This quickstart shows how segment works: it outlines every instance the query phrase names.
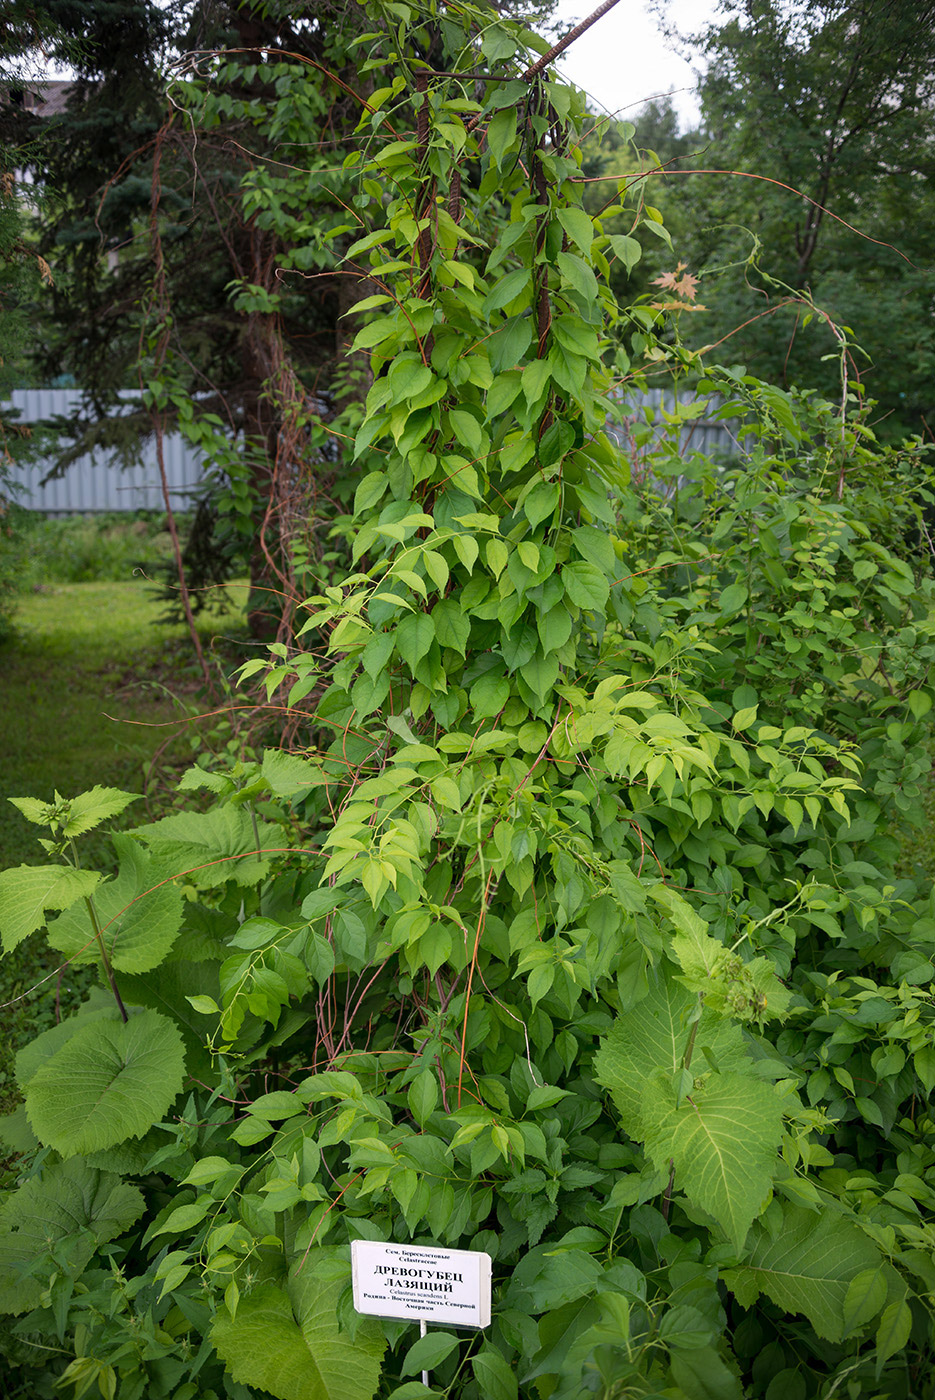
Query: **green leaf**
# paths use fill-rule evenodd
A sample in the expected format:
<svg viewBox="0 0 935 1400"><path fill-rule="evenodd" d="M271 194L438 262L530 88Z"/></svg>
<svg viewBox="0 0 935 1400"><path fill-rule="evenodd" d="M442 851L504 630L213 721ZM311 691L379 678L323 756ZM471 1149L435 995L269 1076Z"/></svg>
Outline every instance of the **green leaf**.
<svg viewBox="0 0 935 1400"><path fill-rule="evenodd" d="M628 274L641 258L642 248L638 241L626 235L610 235L609 240L612 251L623 263Z"/></svg>
<svg viewBox="0 0 935 1400"><path fill-rule="evenodd" d="M501 325L489 342L491 364L496 371L508 370L516 366L528 349L532 338L532 321L528 316L515 315ZM525 440L506 446L501 459L505 470L517 470L519 464L513 461L506 465L511 457L521 456L523 461L528 461L533 454L532 444Z"/></svg>
<svg viewBox="0 0 935 1400"><path fill-rule="evenodd" d="M509 370L498 375L494 380L486 396L486 412L488 419L495 417L506 410L513 403L520 391L523 382L519 373L514 370Z"/></svg>
<svg viewBox="0 0 935 1400"><path fill-rule="evenodd" d="M452 596L438 603L431 614L434 626L435 634L440 646L453 649L465 655L470 633L470 618L465 613L456 599Z"/></svg>
<svg viewBox="0 0 935 1400"><path fill-rule="evenodd" d="M470 695L471 705L477 718L491 718L499 714L506 704L510 694L509 681L501 673L489 672L477 679L471 688Z"/></svg>
<svg viewBox="0 0 935 1400"><path fill-rule="evenodd" d="M220 1010L219 1006L212 997L202 994L203 995L188 996L186 999L195 1011L201 1014L218 1014Z"/></svg>
<svg viewBox="0 0 935 1400"><path fill-rule="evenodd" d="M20 1089L24 1090L41 1065L59 1051L81 1026L100 1019L115 1020L120 1016L112 996L99 988L90 1000L80 1007L76 1014L63 1020L38 1034L18 1051L15 1061L16 1077Z"/></svg>
<svg viewBox="0 0 935 1400"><path fill-rule="evenodd" d="M379 1384L381 1359L385 1345L378 1326L370 1319L361 1320L352 1337L339 1329L337 1318L338 1301L347 1281L347 1266L332 1249L313 1248L283 1289L266 1282L239 1300L235 1320L221 1311L211 1328L211 1340L234 1381L266 1391L282 1400L371 1400Z"/></svg>
<svg viewBox="0 0 935 1400"><path fill-rule="evenodd" d="M100 873L88 870L79 870L66 866L21 866L0 873L0 935L4 952L10 953L26 937L44 924L46 910L64 910L77 901L91 895L101 880Z"/></svg>
<svg viewBox="0 0 935 1400"><path fill-rule="evenodd" d="M517 41L513 34L500 25L493 23L484 30L481 48L484 55L491 63L496 63L502 60L512 58L517 48Z"/></svg>
<svg viewBox="0 0 935 1400"><path fill-rule="evenodd" d="M117 789L95 786L94 788L75 797L68 805L68 817L63 829L64 836L73 838L95 828L107 819L120 813L132 802L139 799L139 795L125 792Z"/></svg>
<svg viewBox="0 0 935 1400"><path fill-rule="evenodd" d="M655 1070L662 1069L673 1076L681 1068L691 1032L691 1018L697 1010L698 998L672 978L660 978L644 998L624 1016L618 1018L610 1032L602 1041L595 1059L595 1074L598 1082L610 1091L626 1132L640 1140L643 1136L642 1104L644 1085ZM692 1065L705 1063L704 1049L722 1073L743 1068L749 1063L744 1047L742 1032L737 1025L705 1008L696 1033Z"/></svg>
<svg viewBox="0 0 935 1400"><path fill-rule="evenodd" d="M356 490L354 500L354 516L370 511L375 504L382 498L388 486L389 482L386 472L375 471L366 475L360 482Z"/></svg>
<svg viewBox="0 0 935 1400"><path fill-rule="evenodd" d="M747 730L756 719L758 706L756 705L737 710L733 717L732 725L735 730L740 731Z"/></svg>
<svg viewBox="0 0 935 1400"><path fill-rule="evenodd" d="M585 301L591 304L598 300L598 283L593 271L588 263L576 255L560 252L556 256L556 264L563 277Z"/></svg>
<svg viewBox="0 0 935 1400"><path fill-rule="evenodd" d="M542 703L544 703L558 675L559 666L554 654L547 655L537 654L520 666L519 673L526 684Z"/></svg>
<svg viewBox="0 0 935 1400"><path fill-rule="evenodd" d="M528 268L519 268L507 274L496 282L484 301L483 310L485 315L505 307L525 291L529 294L531 287L531 277Z"/></svg>
<svg viewBox="0 0 935 1400"><path fill-rule="evenodd" d="M423 612L407 614L400 622L397 631L397 649L414 674L419 662L428 652L435 637L434 624L430 615Z"/></svg>
<svg viewBox="0 0 935 1400"><path fill-rule="evenodd" d="M583 557L602 571L607 576L613 580L617 567L617 561L612 540L607 532L590 525L580 526L572 532L572 539L576 549Z"/></svg>
<svg viewBox="0 0 935 1400"><path fill-rule="evenodd" d="M397 326L393 317L381 316L361 329L355 337L351 348L352 352L357 350L373 348L397 334Z"/></svg>
<svg viewBox="0 0 935 1400"><path fill-rule="evenodd" d="M861 1228L826 1207L816 1214L783 1202L781 1226L773 1233L760 1224L754 1224L752 1242L745 1263L724 1273L724 1280L743 1307L751 1307L761 1292L786 1312L804 1314L820 1336L835 1343L844 1339L844 1310L850 1283L863 1272L879 1268L883 1259Z"/></svg>
<svg viewBox="0 0 935 1400"><path fill-rule="evenodd" d="M173 882L164 883L167 872L132 838L124 834L116 834L112 839L119 861L117 878L103 884L95 891L94 904L110 961L117 970L133 973L149 971L163 961L177 937L182 922L183 904L181 892ZM83 905L67 910L48 925L48 942L73 963L92 963L98 960L99 952L88 910Z"/></svg>
<svg viewBox="0 0 935 1400"><path fill-rule="evenodd" d="M431 1070L421 1070L410 1085L408 1092L408 1104L413 1117L420 1127L424 1125L431 1114L435 1110L438 1100L438 1083L436 1075Z"/></svg>
<svg viewBox="0 0 935 1400"><path fill-rule="evenodd" d="M27 1114L39 1139L65 1157L102 1150L131 1137L139 1137L164 1116L183 1084L184 1057L180 1033L174 1024L156 1011L147 1010L132 1016L129 1021L96 1021L79 1029L57 1053L43 1063L31 1079L26 1091Z"/></svg>
<svg viewBox="0 0 935 1400"><path fill-rule="evenodd" d="M395 359L392 364L388 376L395 400L416 398L428 388L433 378L431 371L417 355Z"/></svg>
<svg viewBox="0 0 935 1400"><path fill-rule="evenodd" d="M567 235L578 247L585 257L589 257L594 235L594 227L590 216L580 207L572 206L558 209L558 218Z"/></svg>
<svg viewBox="0 0 935 1400"><path fill-rule="evenodd" d="M515 106L510 106L499 111L492 117L487 129L487 144L494 164L500 169L505 154L515 142L517 126L517 115Z"/></svg>
<svg viewBox="0 0 935 1400"><path fill-rule="evenodd" d="M448 565L444 558L439 552L432 550L424 550L421 561L423 566L440 594L444 594L448 584L450 576Z"/></svg>
<svg viewBox="0 0 935 1400"><path fill-rule="evenodd" d="M480 425L472 413L464 409L451 409L448 416L458 444L463 447L474 456L480 455L483 449L483 440Z"/></svg>
<svg viewBox="0 0 935 1400"><path fill-rule="evenodd" d="M604 573L595 565L584 561L574 561L563 567L562 580L567 596L577 606L587 610L603 611L609 596L609 582Z"/></svg>
<svg viewBox="0 0 935 1400"><path fill-rule="evenodd" d="M269 861L263 854L265 847L283 845L281 834L270 823L257 823L260 851L258 856L256 834L250 816L243 807L226 806L210 808L206 813L186 812L178 813L137 829L133 832L151 849L163 865L174 874L189 873L194 881L203 888L212 888L230 881L245 886L256 884L269 873Z"/></svg>
<svg viewBox="0 0 935 1400"><path fill-rule="evenodd" d="M203 1196L197 1201L176 1207L153 1233L154 1237L163 1233L174 1233L178 1234L189 1233L203 1220L211 1206L215 1204L212 1198L208 1196Z"/></svg>
<svg viewBox="0 0 935 1400"><path fill-rule="evenodd" d="M671 949L693 991L703 991L705 982L712 974L723 953L723 945L709 934L707 924L678 892L661 883L650 888L650 895L664 907L677 932L671 940Z"/></svg>
<svg viewBox="0 0 935 1400"><path fill-rule="evenodd" d="M876 1335L876 1341L878 1372L884 1362L904 1349L908 1341L912 1326L912 1313L907 1302L903 1299L889 1304L884 1311Z"/></svg>
<svg viewBox="0 0 935 1400"><path fill-rule="evenodd" d="M850 1281L844 1301L844 1331L847 1336L860 1330L883 1308L887 1298L887 1283L881 1268L863 1271Z"/></svg>
<svg viewBox="0 0 935 1400"><path fill-rule="evenodd" d="M261 767L262 775L269 785L271 791L275 796L290 800L302 800L315 788L327 783L327 779L319 764L295 754L273 748L264 750Z"/></svg>
<svg viewBox="0 0 935 1400"><path fill-rule="evenodd" d="M659 1075L648 1081L640 1106L646 1149L657 1169L663 1171L671 1160L675 1167L675 1184L691 1201L715 1218L739 1251L754 1219L766 1205L777 1164L777 1151L782 1135L782 1105L772 1086L738 1073L714 1074L699 1084L676 1106L672 1081Z"/></svg>
<svg viewBox="0 0 935 1400"><path fill-rule="evenodd" d="M500 1352L491 1346L486 1346L473 1358L471 1363L480 1394L484 1400L518 1400L518 1383L516 1375Z"/></svg>
<svg viewBox="0 0 935 1400"><path fill-rule="evenodd" d="M535 405L547 389L551 381L549 362L545 359L535 359L525 366L521 374L521 379L524 395L529 406Z"/></svg>
<svg viewBox="0 0 935 1400"><path fill-rule="evenodd" d="M17 1314L39 1307L41 1293L47 1288L49 1275L59 1267L50 1263L48 1270L27 1278L25 1271L52 1250L67 1252L69 1271L78 1277L99 1246L125 1232L142 1214L146 1203L138 1188L122 1183L117 1175L92 1168L80 1160L48 1164L9 1196L0 1209L0 1311Z"/></svg>
<svg viewBox="0 0 935 1400"><path fill-rule="evenodd" d="M729 616L738 613L747 601L748 592L745 586L735 582L721 591L719 602L719 607L722 614Z"/></svg>
<svg viewBox="0 0 935 1400"><path fill-rule="evenodd" d="M739 1379L716 1350L710 1347L674 1352L670 1359L672 1377L686 1400L743 1400L743 1390Z"/></svg>
<svg viewBox="0 0 935 1400"><path fill-rule="evenodd" d="M39 825L51 825L51 815L55 805L30 797L9 797L7 800L18 809L29 822Z"/></svg>
<svg viewBox="0 0 935 1400"><path fill-rule="evenodd" d="M449 1332L432 1330L427 1332L425 1336L420 1337L407 1351L401 1370L402 1376L411 1375L423 1370L431 1371L445 1360L458 1346L461 1339L456 1335Z"/></svg>
<svg viewBox="0 0 935 1400"><path fill-rule="evenodd" d="M523 501L523 510L530 525L534 527L553 513L560 502L561 492L558 483L541 481L536 484Z"/></svg>
<svg viewBox="0 0 935 1400"><path fill-rule="evenodd" d="M485 549L487 561L494 577L498 579L509 559L509 552L505 543L498 539L492 538L487 541Z"/></svg>
<svg viewBox="0 0 935 1400"><path fill-rule="evenodd" d="M544 654L560 649L570 637L572 629L572 619L566 608L560 603L546 613L538 615L537 628Z"/></svg>

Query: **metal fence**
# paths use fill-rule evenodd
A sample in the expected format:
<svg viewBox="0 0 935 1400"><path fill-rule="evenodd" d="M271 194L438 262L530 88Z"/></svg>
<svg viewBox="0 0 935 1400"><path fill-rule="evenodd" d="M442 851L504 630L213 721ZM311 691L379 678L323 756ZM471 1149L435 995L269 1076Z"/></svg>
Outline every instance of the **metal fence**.
<svg viewBox="0 0 935 1400"><path fill-rule="evenodd" d="M42 484L42 479L53 467L54 459L12 463L7 472L12 498L25 507L47 515L164 509L164 503L154 440L142 443L139 464L123 467L113 461L113 454L104 448L79 457L61 476ZM15 390L2 407L3 414L14 408L17 422L27 424L59 417L76 418L80 412L81 398L79 391L63 389ZM163 445L164 459L173 509L184 509L203 478L203 460L179 434L166 434Z"/></svg>
<svg viewBox="0 0 935 1400"><path fill-rule="evenodd" d="M9 471L9 487L15 500L31 510L51 515L164 509L154 440L142 444L139 464L124 468L113 461L113 454L103 449L81 456L59 477L42 484L42 478L52 469L53 459L13 464ZM662 418L662 410L673 412L677 400L671 392L655 388L644 394L629 394L624 401L624 424L608 423L608 432L637 465L651 452L654 441L675 431ZM178 434L167 434L164 440L164 458L173 509L184 509L203 480L204 466L199 454ZM711 418L716 405L712 399L701 416L683 425L679 433L679 454L696 452L711 456L742 452L736 425ZM11 405L20 423L33 423L54 418L76 418L80 412L81 394L73 389L13 390ZM646 409L651 409L650 438L637 446L635 434L647 421Z"/></svg>
<svg viewBox="0 0 935 1400"><path fill-rule="evenodd" d="M676 428L664 420L663 412L673 414L678 406L698 402L692 394L676 395L673 391L657 388L641 393L627 393L619 396L624 418L623 425L615 421L608 422L608 434L636 461L646 458L661 438L666 437L674 442ZM704 407L699 416L683 423L678 432L678 455L683 458L694 452L709 457L733 456L744 451L743 433L738 423L714 417L721 401L713 396L702 401ZM649 426L648 437L639 431Z"/></svg>

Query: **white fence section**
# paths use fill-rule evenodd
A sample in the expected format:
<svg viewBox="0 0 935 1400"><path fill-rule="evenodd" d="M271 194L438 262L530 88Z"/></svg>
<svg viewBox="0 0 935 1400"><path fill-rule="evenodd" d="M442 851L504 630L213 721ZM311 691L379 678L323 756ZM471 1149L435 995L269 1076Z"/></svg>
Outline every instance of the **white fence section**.
<svg viewBox="0 0 935 1400"><path fill-rule="evenodd" d="M113 455L104 448L78 458L61 476L41 485L42 479L53 467L53 459L15 463L8 470L8 489L18 504L46 515L165 509L154 439L142 444L140 463L124 468L112 460ZM80 414L81 396L77 390L50 389L46 390L15 390L0 411L17 410L16 422L33 423L61 416L69 419ZM190 502L190 493L202 481L203 469L200 457L179 434L167 434L164 439L164 459L173 510L185 509Z"/></svg>
<svg viewBox="0 0 935 1400"><path fill-rule="evenodd" d="M30 509L47 514L93 513L164 508L154 440L143 443L140 464L124 468L112 461L112 454L103 449L78 458L61 477L40 484L53 465L52 460L14 464L9 471L9 488L17 502ZM676 400L672 392L654 388L645 394L626 395L626 424L608 423L608 432L637 465L651 450L654 441L675 431L662 418L661 410L673 411ZM203 478L203 463L194 449L177 433L164 438L164 458L173 509L184 509ZM679 454L723 455L744 450L737 436L737 425L702 416L682 426L679 436ZM13 390L12 407L18 411L18 422L31 423L58 417L75 417L80 413L81 395L76 389ZM655 410L650 441L638 447L634 444L633 431L645 423L645 407Z"/></svg>

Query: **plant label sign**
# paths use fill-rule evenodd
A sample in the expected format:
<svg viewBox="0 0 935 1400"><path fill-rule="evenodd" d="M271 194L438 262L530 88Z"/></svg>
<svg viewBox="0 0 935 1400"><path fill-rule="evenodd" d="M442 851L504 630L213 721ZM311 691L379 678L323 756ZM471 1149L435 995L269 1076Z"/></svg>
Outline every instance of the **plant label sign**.
<svg viewBox="0 0 935 1400"><path fill-rule="evenodd" d="M352 1242L353 1304L358 1313L485 1329L491 1322L491 1257L486 1253L357 1240Z"/></svg>

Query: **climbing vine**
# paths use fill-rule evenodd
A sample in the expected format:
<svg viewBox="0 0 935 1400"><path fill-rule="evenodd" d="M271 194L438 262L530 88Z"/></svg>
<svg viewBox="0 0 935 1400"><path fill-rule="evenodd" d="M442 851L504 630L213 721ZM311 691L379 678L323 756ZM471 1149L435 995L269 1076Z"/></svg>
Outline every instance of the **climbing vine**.
<svg viewBox="0 0 935 1400"><path fill-rule="evenodd" d="M109 880L80 866L81 837L133 800L108 789L19 809L41 828L48 862L0 874L0 930L7 951L40 929L65 959L99 964L103 983L78 1014L28 1044L16 1062L24 1103L3 1130L22 1155L21 1180L0 1205L0 1306L16 1318L8 1348L42 1394L296 1400L622 1396L917 1396L930 1366L935 1162L926 1096L935 1085L931 990L935 926L929 885L894 872L897 834L918 810L934 617L925 517L932 475L918 446L881 452L857 415L711 367L697 389L746 426L744 459L722 467L657 440L637 484L608 423L608 403L646 371L701 375L651 300L619 306L606 289L611 260L635 266L644 240L666 235L637 184L595 218L583 209L579 141L587 119L581 96L541 68L542 41L482 5L441 12L379 2L360 48L360 74L393 72L362 104L346 271L373 286L351 349L369 355L372 383L354 424L354 513L331 521L333 552L294 632L240 672L291 717L292 746L189 769L177 812L114 837L120 872ZM351 1305L349 1243L359 1238L485 1249L494 1259L494 1322L481 1334L358 1318Z"/></svg>

